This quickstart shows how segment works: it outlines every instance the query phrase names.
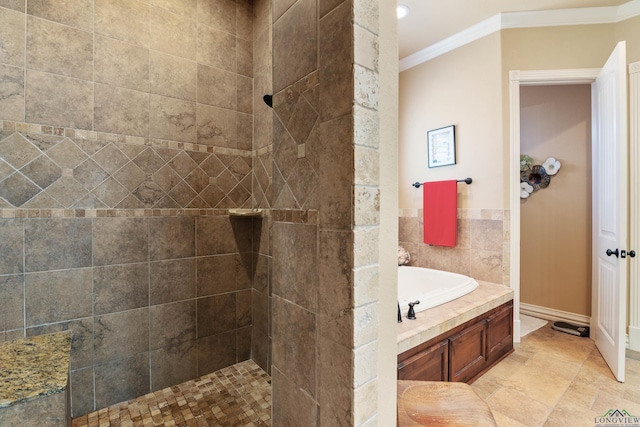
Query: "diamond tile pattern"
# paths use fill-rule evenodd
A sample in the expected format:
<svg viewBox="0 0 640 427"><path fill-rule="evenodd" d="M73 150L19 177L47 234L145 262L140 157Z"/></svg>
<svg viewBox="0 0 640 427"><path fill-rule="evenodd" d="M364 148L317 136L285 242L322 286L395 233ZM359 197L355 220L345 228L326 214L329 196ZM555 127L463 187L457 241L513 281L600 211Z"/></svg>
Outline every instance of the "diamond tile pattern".
<svg viewBox="0 0 640 427"><path fill-rule="evenodd" d="M148 208L216 208L249 207L251 202L251 156L224 154L156 147L147 145L51 135L36 135L16 131L0 133L0 205L9 207L66 208L96 209L111 208L133 209Z"/></svg>
<svg viewBox="0 0 640 427"><path fill-rule="evenodd" d="M292 209L316 209L316 199L312 196L318 184L318 167L317 160L319 145L319 114L315 100L318 86L317 75L314 74L307 79L303 79L274 96L273 143L273 172L268 165L271 160L270 156L257 156L253 193L261 206L265 198L271 208ZM268 178L273 177L274 183ZM276 190L278 194L271 194Z"/></svg>
<svg viewBox="0 0 640 427"><path fill-rule="evenodd" d="M184 426L244 426L248 427L271 426L271 388L269 376L252 361L250 360L220 370L191 381L186 382L179 385L154 392L130 401L120 403L74 419L72 423L72 427L149 426L177 427Z"/></svg>

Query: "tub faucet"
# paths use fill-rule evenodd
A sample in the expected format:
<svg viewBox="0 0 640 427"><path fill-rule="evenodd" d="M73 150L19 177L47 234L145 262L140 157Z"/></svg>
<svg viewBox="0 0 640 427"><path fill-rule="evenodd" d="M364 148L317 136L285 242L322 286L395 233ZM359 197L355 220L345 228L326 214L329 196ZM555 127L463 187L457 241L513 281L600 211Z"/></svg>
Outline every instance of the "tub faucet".
<svg viewBox="0 0 640 427"><path fill-rule="evenodd" d="M408 303L409 307L407 318L411 320L415 320L416 318L415 312L414 309L414 305L416 305L420 303L419 299L414 302L410 302Z"/></svg>

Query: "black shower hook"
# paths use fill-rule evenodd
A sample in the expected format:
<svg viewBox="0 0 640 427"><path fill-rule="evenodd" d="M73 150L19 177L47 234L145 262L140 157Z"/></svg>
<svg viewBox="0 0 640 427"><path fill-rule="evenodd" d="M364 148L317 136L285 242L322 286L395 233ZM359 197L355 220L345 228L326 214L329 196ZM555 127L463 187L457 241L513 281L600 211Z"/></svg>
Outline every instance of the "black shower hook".
<svg viewBox="0 0 640 427"><path fill-rule="evenodd" d="M268 94L267 94L263 96L263 99L266 105L272 108L273 108L272 101L273 96Z"/></svg>

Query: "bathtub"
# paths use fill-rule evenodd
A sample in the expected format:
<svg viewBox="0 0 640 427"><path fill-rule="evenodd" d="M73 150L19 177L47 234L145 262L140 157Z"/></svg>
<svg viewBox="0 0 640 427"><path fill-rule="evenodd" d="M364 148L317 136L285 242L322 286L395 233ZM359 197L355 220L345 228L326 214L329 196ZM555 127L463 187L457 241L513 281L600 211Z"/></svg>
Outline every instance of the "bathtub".
<svg viewBox="0 0 640 427"><path fill-rule="evenodd" d="M416 313L427 309L456 299L474 290L478 287L477 281L465 275L443 271L425 268L406 266L398 266L398 300L401 312L403 318L406 318L409 307L408 303L418 300L421 302L413 307Z"/></svg>

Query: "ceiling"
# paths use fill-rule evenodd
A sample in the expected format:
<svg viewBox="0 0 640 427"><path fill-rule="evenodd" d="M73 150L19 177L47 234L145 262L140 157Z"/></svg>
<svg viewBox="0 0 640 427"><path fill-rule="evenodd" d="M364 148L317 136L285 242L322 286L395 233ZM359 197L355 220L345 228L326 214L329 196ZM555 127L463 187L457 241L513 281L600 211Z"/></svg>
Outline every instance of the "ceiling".
<svg viewBox="0 0 640 427"><path fill-rule="evenodd" d="M502 12L598 7L615 6L625 3L630 0L398 0L398 4L405 4L411 9L408 16L398 21L399 45L399 57L403 58L457 33L475 24Z"/></svg>

